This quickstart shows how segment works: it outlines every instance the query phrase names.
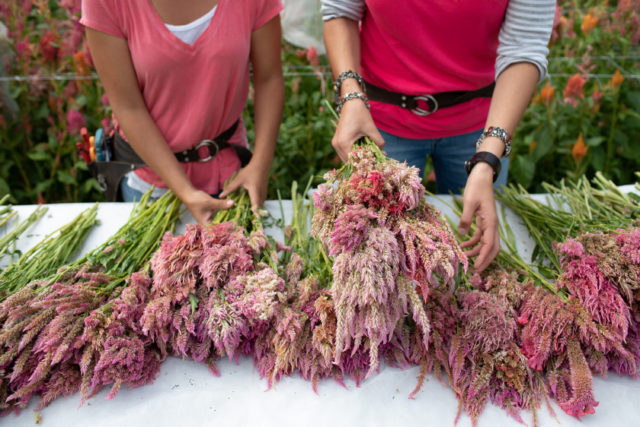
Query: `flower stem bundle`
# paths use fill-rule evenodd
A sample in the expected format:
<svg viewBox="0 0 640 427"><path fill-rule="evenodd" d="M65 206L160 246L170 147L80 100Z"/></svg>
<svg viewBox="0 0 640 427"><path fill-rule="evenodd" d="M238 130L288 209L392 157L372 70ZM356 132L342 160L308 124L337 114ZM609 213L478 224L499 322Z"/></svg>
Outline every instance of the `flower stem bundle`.
<svg viewBox="0 0 640 427"><path fill-rule="evenodd" d="M11 246L24 232L27 229L41 218L46 212L48 208L39 206L24 220L19 223L0 239L0 259L10 250ZM7 214L3 221L5 224L10 218L14 216L15 212Z"/></svg>
<svg viewBox="0 0 640 427"><path fill-rule="evenodd" d="M0 301L19 290L33 280L49 276L68 261L76 252L96 222L97 204L84 211L70 222L46 237L0 273Z"/></svg>

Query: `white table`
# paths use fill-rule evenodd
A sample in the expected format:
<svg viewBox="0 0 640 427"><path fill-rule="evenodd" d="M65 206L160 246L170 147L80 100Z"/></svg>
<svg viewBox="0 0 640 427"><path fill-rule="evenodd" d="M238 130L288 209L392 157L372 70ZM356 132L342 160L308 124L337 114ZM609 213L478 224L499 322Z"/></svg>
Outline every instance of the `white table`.
<svg viewBox="0 0 640 427"><path fill-rule="evenodd" d="M204 365L191 361L171 358L164 362L157 379L153 384L129 390L123 388L113 400L106 400L107 388L79 407L80 394L58 399L41 412L44 427L99 426L235 426L452 426L457 411L458 403L452 390L442 385L431 375L413 401L407 397L414 388L419 371L418 366L403 370L382 365L379 374L373 376L358 387L351 381L346 381L346 389L331 380L320 382L317 394L313 392L310 384L296 375L283 379L267 392L266 380L260 378L250 359L243 359L237 363L222 359L218 364L221 377L214 377ZM561 426L636 426L640 424L640 382L610 374L606 379L594 378L595 399L600 402L595 415L585 417L581 422L567 415L557 405L552 404ZM91 205L87 204L51 204L46 215L17 242L20 249L26 249ZM126 221L133 205L125 203L104 203L99 205L98 214L101 224L92 230L81 251L86 252L102 243ZM501 409L489 404L479 419L479 426L521 426ZM33 399L28 408L16 416L10 415L0 419L0 426L34 426L37 399ZM524 227L507 211L507 219L517 238L518 247L526 260L533 246ZM557 422L543 405L538 414L538 426L558 426ZM36 208L32 205L15 206L21 220ZM274 216L280 217L280 204L269 200L265 206ZM185 224L194 222L190 214L184 213L176 233L184 232ZM291 218L291 203L286 200L283 204L286 222ZM442 209L445 214L451 215L451 211L439 201L429 197L430 202ZM458 423L460 427L471 426L471 420L464 414ZM523 419L530 425L532 414L522 413ZM270 230L276 239L282 235ZM442 197L449 203L450 197Z"/></svg>

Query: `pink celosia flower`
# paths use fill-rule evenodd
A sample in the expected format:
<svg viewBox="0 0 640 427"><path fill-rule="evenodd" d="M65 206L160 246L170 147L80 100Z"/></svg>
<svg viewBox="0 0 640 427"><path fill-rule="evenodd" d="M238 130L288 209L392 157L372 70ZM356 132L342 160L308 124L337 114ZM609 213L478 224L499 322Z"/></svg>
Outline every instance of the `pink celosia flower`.
<svg viewBox="0 0 640 427"><path fill-rule="evenodd" d="M80 129L87 125L84 117L77 109L71 108L67 114L67 126L69 133L76 134L80 132Z"/></svg>

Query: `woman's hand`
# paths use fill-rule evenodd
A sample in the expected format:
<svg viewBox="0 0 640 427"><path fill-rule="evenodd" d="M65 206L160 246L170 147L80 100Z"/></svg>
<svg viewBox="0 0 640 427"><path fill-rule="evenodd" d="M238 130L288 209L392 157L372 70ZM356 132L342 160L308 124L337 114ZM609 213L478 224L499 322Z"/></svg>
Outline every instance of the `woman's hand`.
<svg viewBox="0 0 640 427"><path fill-rule="evenodd" d="M220 195L221 199L226 197L242 186L248 191L252 207L262 207L267 196L268 178L268 165L261 163L256 158L256 161L252 160L247 166L240 170L233 180L228 184Z"/></svg>
<svg viewBox="0 0 640 427"><path fill-rule="evenodd" d="M384 141L380 133L376 127L369 111L363 101L359 99L353 99L344 103L341 113L336 131L332 140L332 145L343 162L347 160L350 152L355 141L362 137L369 137L381 150L384 145Z"/></svg>
<svg viewBox="0 0 640 427"><path fill-rule="evenodd" d="M493 170L487 163L477 163L471 172L467 180L463 195L463 212L459 222L458 231L461 236L465 236L468 232L475 214L476 220L476 230L472 237L461 244L462 248L474 247L464 253L471 258L477 256L474 265L475 272L481 272L491 263L500 250L498 219L493 190Z"/></svg>
<svg viewBox="0 0 640 427"><path fill-rule="evenodd" d="M231 208L235 203L231 200L222 200L214 198L205 192L194 188L193 190L181 198L182 201L189 210L195 219L200 225L205 226L210 225L217 211Z"/></svg>

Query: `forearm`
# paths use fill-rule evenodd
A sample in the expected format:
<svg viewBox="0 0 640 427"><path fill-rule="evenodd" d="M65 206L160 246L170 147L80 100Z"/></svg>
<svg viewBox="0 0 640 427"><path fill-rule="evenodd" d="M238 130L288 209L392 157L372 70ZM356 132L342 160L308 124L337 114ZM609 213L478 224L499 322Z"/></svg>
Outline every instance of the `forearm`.
<svg viewBox="0 0 640 427"><path fill-rule="evenodd" d="M331 69L334 81L340 73L349 70L360 73L360 46L358 22L347 18L336 18L324 22L324 40ZM346 79L342 85L341 95L353 91L360 91L362 90L356 80L352 79Z"/></svg>
<svg viewBox="0 0 640 427"><path fill-rule="evenodd" d="M142 159L182 201L194 188L160 131L148 113L145 109L120 109L117 105L113 105L114 113L130 145Z"/></svg>
<svg viewBox="0 0 640 427"><path fill-rule="evenodd" d="M498 77L492 98L485 128L495 126L503 128L513 134L531 99L538 81L539 75L538 67L532 63L523 62L510 65ZM481 145L480 150L489 151L499 157L503 155L505 147L504 143L497 137L487 137Z"/></svg>
<svg viewBox="0 0 640 427"><path fill-rule="evenodd" d="M254 79L255 98L254 105L254 114L255 132L254 151L251 163L255 165L264 173L267 173L272 163L280 124L281 123L284 100L284 84L282 74L277 72L266 78L262 78Z"/></svg>
<svg viewBox="0 0 640 427"><path fill-rule="evenodd" d="M150 166L182 201L189 191L193 189L191 184L160 131L150 115L142 97L127 44L124 39L108 35L92 29L87 29L87 39L97 71L104 86L114 113L129 143L146 164Z"/></svg>

